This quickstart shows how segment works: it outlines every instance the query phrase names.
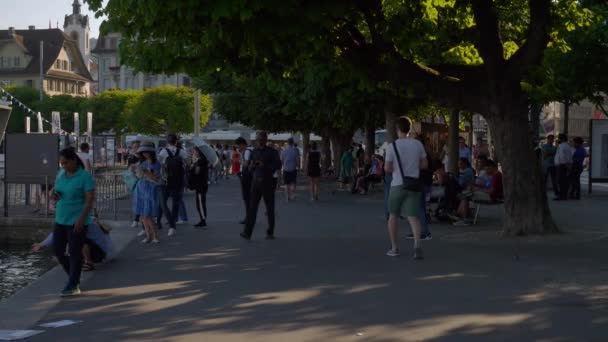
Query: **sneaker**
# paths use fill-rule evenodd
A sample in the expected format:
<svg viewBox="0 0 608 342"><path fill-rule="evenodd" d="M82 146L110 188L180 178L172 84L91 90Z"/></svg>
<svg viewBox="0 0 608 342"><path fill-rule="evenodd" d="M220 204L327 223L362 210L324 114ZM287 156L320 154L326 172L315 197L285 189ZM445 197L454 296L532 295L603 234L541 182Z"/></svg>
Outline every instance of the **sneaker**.
<svg viewBox="0 0 608 342"><path fill-rule="evenodd" d="M187 221L179 220L175 222L177 223L175 224L182 225L187 223Z"/></svg>
<svg viewBox="0 0 608 342"><path fill-rule="evenodd" d="M399 250L395 250L391 249L385 254L388 256L392 257L396 257L400 256Z"/></svg>
<svg viewBox="0 0 608 342"><path fill-rule="evenodd" d="M141 230L137 235L137 237L140 237L145 235L146 234L145 230Z"/></svg>
<svg viewBox="0 0 608 342"><path fill-rule="evenodd" d="M176 229L174 228L170 228L168 232L168 236L171 237L176 235Z"/></svg>
<svg viewBox="0 0 608 342"><path fill-rule="evenodd" d="M157 239L154 239L150 242L153 244L158 244L161 242Z"/></svg>
<svg viewBox="0 0 608 342"><path fill-rule="evenodd" d="M456 221L460 221L462 220L461 217L458 216L450 213L447 213L446 216L448 216L451 220Z"/></svg>
<svg viewBox="0 0 608 342"><path fill-rule="evenodd" d="M421 240L426 240L424 241L432 240L432 233L427 233L429 234L424 234L421 236Z"/></svg>
<svg viewBox="0 0 608 342"><path fill-rule="evenodd" d="M452 224L455 226L470 226L471 224L471 223L465 220L459 220L461 221L457 221Z"/></svg>
<svg viewBox="0 0 608 342"><path fill-rule="evenodd" d="M414 240L412 239L414 239L414 235L411 233L407 235L406 234L406 239Z"/></svg>
<svg viewBox="0 0 608 342"><path fill-rule="evenodd" d="M243 239L247 240L251 240L251 236L250 236L243 232L241 232L240 235Z"/></svg>
<svg viewBox="0 0 608 342"><path fill-rule="evenodd" d="M423 252L421 247L419 247L414 249L414 254L413 258L416 260L423 260L424 258Z"/></svg>
<svg viewBox="0 0 608 342"><path fill-rule="evenodd" d="M137 221L133 221L131 225L132 228L136 228L138 226L139 222Z"/></svg>
<svg viewBox="0 0 608 342"><path fill-rule="evenodd" d="M64 289L61 293L61 297L68 297L77 295L81 294L81 291L77 285L75 288L68 288Z"/></svg>
<svg viewBox="0 0 608 342"><path fill-rule="evenodd" d="M198 223L199 224L194 225L194 228L202 229L206 229L207 225L205 221L202 221Z"/></svg>
<svg viewBox="0 0 608 342"><path fill-rule="evenodd" d="M151 242L150 239L146 238L142 240L141 243L143 244L147 244Z"/></svg>

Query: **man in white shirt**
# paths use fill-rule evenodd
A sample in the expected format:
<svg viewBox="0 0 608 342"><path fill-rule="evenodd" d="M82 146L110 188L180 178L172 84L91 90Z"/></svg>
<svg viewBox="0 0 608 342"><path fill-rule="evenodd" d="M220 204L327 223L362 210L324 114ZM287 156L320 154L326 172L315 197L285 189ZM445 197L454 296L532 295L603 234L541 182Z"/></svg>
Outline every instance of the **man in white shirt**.
<svg viewBox="0 0 608 342"><path fill-rule="evenodd" d="M421 228L421 223L419 219L420 202L422 187L420 179L420 170L428 167L425 149L421 142L408 136L412 125L411 120L406 117L400 117L397 121L397 129L398 139L392 144L387 147L386 153L385 172L392 174L392 179L389 197L389 214L388 229L392 247L387 253L388 256L399 256L398 239L398 223L400 216L406 216L410 224L414 238L414 259L424 259L420 242Z"/></svg>
<svg viewBox="0 0 608 342"><path fill-rule="evenodd" d="M183 194L185 183L186 164L188 159L188 155L186 151L177 147L178 139L174 133L167 136L167 142L168 146L160 150L158 157L159 162L163 165L162 169L163 179L165 184L159 187L159 195L161 210L163 214L167 217L170 227L168 232L168 236L174 236L176 233L176 224L178 217L180 205L183 205ZM168 174L176 171L174 170L168 170L166 166L166 162L170 155L181 158L183 170L176 174ZM172 198L172 206L170 210L167 204L168 198ZM157 220L159 224L161 220L160 216Z"/></svg>
<svg viewBox="0 0 608 342"><path fill-rule="evenodd" d="M555 156L554 164L555 164L557 178L559 191L557 193L557 197L553 200L567 200L568 193L569 187L569 173L572 163L573 149L568 143L568 137L564 134L559 134L558 138L559 142Z"/></svg>
<svg viewBox="0 0 608 342"><path fill-rule="evenodd" d="M80 145L80 150L77 154L80 160L83 162L85 170L91 174L93 169L92 165L90 153L90 148L89 144L85 142Z"/></svg>

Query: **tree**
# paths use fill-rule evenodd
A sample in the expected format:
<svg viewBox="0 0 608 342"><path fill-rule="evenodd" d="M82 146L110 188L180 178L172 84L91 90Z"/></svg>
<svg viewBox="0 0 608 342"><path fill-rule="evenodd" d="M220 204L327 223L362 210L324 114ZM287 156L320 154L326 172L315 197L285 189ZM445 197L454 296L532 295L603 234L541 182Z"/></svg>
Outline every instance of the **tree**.
<svg viewBox="0 0 608 342"><path fill-rule="evenodd" d="M193 88L185 87L164 86L148 89L129 97L126 104L125 113L126 111L125 121L128 131L135 132L146 134L157 135L171 133L189 133L193 132L194 92ZM201 126L206 125L212 108L210 99L206 96L201 96Z"/></svg>
<svg viewBox="0 0 608 342"><path fill-rule="evenodd" d="M128 128L128 124L126 118L126 106L129 101L138 97L142 92L138 90L114 90L105 91L90 99L88 104L87 111L94 113L95 122L93 129L95 134L103 132L107 132L111 130L119 134Z"/></svg>
<svg viewBox="0 0 608 342"><path fill-rule="evenodd" d="M125 0L109 0L101 10L101 0L91 0L92 7L107 15L109 26L122 32L121 55L128 63L145 70L158 71L184 70L195 75L217 69L234 71L241 76L272 69L279 74L311 58L320 58L356 69L358 82L363 88L381 88L399 94L397 104L387 105L387 114L394 115L394 109L409 104L404 98L429 98L444 106L483 114L490 125L504 172L505 200L504 234L545 233L558 230L550 214L539 170L521 167L536 164L528 129L528 96L521 86L531 70L541 64L544 52L549 43L560 43L562 27L578 29L594 15L576 0L513 0L509 1L473 0L464 1L445 0L408 2L400 0L308 1L227 2L223 1L198 2L188 1L173 1L170 7L160 0L148 0L145 6L132 6Z"/></svg>
<svg viewBox="0 0 608 342"><path fill-rule="evenodd" d="M41 111L41 105L39 99L39 92L33 88L17 87L7 87L6 90L8 92L26 106L35 111ZM25 118L28 116L32 117L32 128L37 126L35 116L33 116L24 108L14 104L6 130L7 133L25 133Z"/></svg>

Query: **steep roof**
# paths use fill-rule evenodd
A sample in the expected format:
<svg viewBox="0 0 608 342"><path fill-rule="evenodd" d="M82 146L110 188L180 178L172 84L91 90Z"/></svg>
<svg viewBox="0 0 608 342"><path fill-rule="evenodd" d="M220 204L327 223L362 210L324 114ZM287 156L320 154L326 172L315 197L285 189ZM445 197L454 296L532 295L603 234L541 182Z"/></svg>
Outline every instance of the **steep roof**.
<svg viewBox="0 0 608 342"><path fill-rule="evenodd" d="M34 30L15 30L15 36L10 36L8 30L0 30L0 40L7 39L13 39L24 46L28 54L33 58L25 69L17 70L3 70L1 74L38 74L40 61L40 41L43 41L44 48L43 55L43 71L46 75L58 57L63 47L69 50L75 56L78 67L78 73L85 79L91 81L93 80L87 68L83 57L80 52L77 43L60 29L38 29Z"/></svg>

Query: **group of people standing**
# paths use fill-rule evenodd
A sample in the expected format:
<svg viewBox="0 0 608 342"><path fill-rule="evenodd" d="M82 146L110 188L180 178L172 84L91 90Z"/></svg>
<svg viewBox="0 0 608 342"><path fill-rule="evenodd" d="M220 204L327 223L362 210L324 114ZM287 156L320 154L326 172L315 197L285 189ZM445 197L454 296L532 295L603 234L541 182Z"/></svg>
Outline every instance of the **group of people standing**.
<svg viewBox="0 0 608 342"><path fill-rule="evenodd" d="M207 226L207 216L206 195L209 183L209 161L199 147L193 147L190 154L181 147L176 134L168 134L167 139L167 147L157 151L153 143L146 141L133 143L133 154L129 159L129 168L133 176L138 178L133 190L133 208L135 216L134 227L141 223L144 228L140 234L145 236L141 243L159 243L159 236L158 231L162 226L162 218L165 217L169 225L168 236L175 236L180 218L180 214L186 216L186 210L183 198L185 189L188 188L196 192L196 205L200 221L193 227L202 229ZM171 198L171 207L167 204Z"/></svg>
<svg viewBox="0 0 608 342"><path fill-rule="evenodd" d="M545 187L548 178L551 178L552 189L555 195L554 200L566 200L571 199L576 200L580 200L581 192L580 178L585 166L585 161L587 154L582 138L576 136L570 143L566 134L558 134L557 146L555 143L555 135L548 135L546 138L546 143L540 146L540 151L542 160L543 176Z"/></svg>

